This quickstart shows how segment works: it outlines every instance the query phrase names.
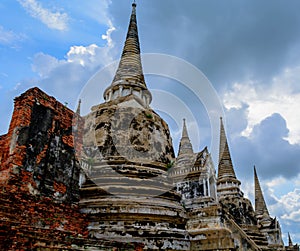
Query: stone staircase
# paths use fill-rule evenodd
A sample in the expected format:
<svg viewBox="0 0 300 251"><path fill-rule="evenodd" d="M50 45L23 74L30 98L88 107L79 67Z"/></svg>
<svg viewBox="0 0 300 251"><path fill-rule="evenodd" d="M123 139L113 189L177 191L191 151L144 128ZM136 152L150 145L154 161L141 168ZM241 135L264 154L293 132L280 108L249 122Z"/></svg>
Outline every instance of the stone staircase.
<svg viewBox="0 0 300 251"><path fill-rule="evenodd" d="M263 250L268 250L268 242L266 236L264 236L264 234L260 232L257 226L241 226L241 227L246 234L254 241L256 245L260 247Z"/></svg>

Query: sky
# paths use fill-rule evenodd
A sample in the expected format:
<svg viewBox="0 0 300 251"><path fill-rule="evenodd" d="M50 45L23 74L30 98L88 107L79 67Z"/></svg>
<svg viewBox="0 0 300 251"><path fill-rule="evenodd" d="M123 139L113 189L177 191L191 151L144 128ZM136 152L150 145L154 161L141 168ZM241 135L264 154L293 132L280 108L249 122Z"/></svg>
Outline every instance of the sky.
<svg viewBox="0 0 300 251"><path fill-rule="evenodd" d="M224 109L227 134L232 157L237 176L242 183L241 187L247 197L253 201L253 164L256 168L271 216L279 218L285 243L288 230L294 241L300 243L300 35L300 2L296 0L229 0L225 1L209 0L147 0L137 0L137 12L139 35L142 53L168 54L184 60L199 69L207 78L216 92ZM13 109L13 99L31 87L37 86L74 110L82 90L94 74L119 58L127 30L131 8L131 0L52 0L2 0L0 4L0 85L0 134L6 134ZM197 118L194 122L187 121L189 132L195 151L200 151L205 145L209 145L210 122L204 108L194 104L189 91L183 90L181 85L169 79L153 76L146 76L148 88L159 95L163 93L172 93L186 104ZM175 150L177 150L182 126L175 123L167 112L161 111L161 114L170 125ZM103 101L102 94L110 82L99 83L99 89L94 91L99 94L99 103ZM178 113L170 103L168 109ZM199 137L194 133L200 125Z"/></svg>

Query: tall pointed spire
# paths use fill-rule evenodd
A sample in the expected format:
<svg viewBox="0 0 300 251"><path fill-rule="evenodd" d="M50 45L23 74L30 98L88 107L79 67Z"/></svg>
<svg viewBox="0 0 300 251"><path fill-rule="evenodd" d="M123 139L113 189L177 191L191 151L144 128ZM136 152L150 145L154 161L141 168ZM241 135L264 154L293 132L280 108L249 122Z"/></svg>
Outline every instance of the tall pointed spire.
<svg viewBox="0 0 300 251"><path fill-rule="evenodd" d="M218 195L221 199L221 197L230 195L235 196L242 197L243 195L239 187L241 183L236 177L232 162L225 131L222 118L220 118L220 136L219 155L218 174L217 183L217 187Z"/></svg>
<svg viewBox="0 0 300 251"><path fill-rule="evenodd" d="M183 119L183 125L182 136L179 147L178 156L179 156L183 154L193 154L193 150L192 145L189 138L185 119Z"/></svg>
<svg viewBox="0 0 300 251"><path fill-rule="evenodd" d="M254 176L255 194L255 211L257 215L261 217L266 216L270 217L269 214L265 201L263 195L259 180L257 174L255 166L254 167Z"/></svg>
<svg viewBox="0 0 300 251"><path fill-rule="evenodd" d="M236 179L236 177L232 162L225 131L222 118L220 118L220 137L219 154L219 158L218 175L218 179L222 179L227 178Z"/></svg>
<svg viewBox="0 0 300 251"><path fill-rule="evenodd" d="M182 134L182 138L189 138L187 129L186 124L186 119L183 119L183 127Z"/></svg>
<svg viewBox="0 0 300 251"><path fill-rule="evenodd" d="M138 97L143 100L146 105L150 103L152 98L150 93L147 88L144 77L141 60L140 51L140 47L138 33L136 14L136 5L135 1L132 5L132 11L127 34L125 43L119 65L114 78L111 85L105 90L104 95L104 100L109 101L115 99L121 96L126 96L132 94Z"/></svg>
<svg viewBox="0 0 300 251"><path fill-rule="evenodd" d="M81 109L81 99L79 99L78 104L76 111L76 114L80 115Z"/></svg>
<svg viewBox="0 0 300 251"><path fill-rule="evenodd" d="M289 231L288 233L288 246L291 247L293 246L293 244Z"/></svg>

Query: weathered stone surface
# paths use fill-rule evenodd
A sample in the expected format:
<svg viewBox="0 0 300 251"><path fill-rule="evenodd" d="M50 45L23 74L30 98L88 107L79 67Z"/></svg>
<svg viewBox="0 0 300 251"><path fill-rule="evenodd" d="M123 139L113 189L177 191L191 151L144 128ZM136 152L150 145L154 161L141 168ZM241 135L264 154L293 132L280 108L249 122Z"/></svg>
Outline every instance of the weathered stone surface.
<svg viewBox="0 0 300 251"><path fill-rule="evenodd" d="M80 105L75 114L63 105L37 88L30 89L15 100L15 107L8 133L0 137L0 243L0 250L214 250L294 250L299 250L298 244L294 246L290 238L288 247L283 246L280 227L277 220L270 217L263 196L256 173L255 178L257 208L254 212L251 202L243 196L240 186L240 182L235 175L224 127L221 122L219 170L218 179L208 149L204 148L201 152L194 153L188 134L185 121L177 159L175 158L168 125L150 108L151 94L147 89L142 71L134 3L127 37L121 61L112 85L104 92L106 102L92 108L92 112L82 119L80 116Z"/></svg>
<svg viewBox="0 0 300 251"><path fill-rule="evenodd" d="M151 102L152 98L151 94L148 90L146 85L142 67L140 51L140 45L138 35L137 23L136 16L136 5L135 2L132 6L132 11L131 15L127 34L120 62L114 78L111 85L104 91L104 98L106 102L116 99L116 98L131 95L138 97L143 104L148 107Z"/></svg>
<svg viewBox="0 0 300 251"><path fill-rule="evenodd" d="M82 212L88 214L90 235L95 239L102 238L117 239L124 242L141 241L146 249L190 250L185 227L186 217L177 192L172 191L173 185L167 174L168 165L174 158L172 142L167 124L152 110L143 106L135 96L128 95L92 108L91 113L85 117L85 124L83 138L83 146L82 163L85 168L85 181L81 187L81 199L80 204Z"/></svg>
<svg viewBox="0 0 300 251"><path fill-rule="evenodd" d="M145 108L139 104L134 96L128 96L125 98L121 98L117 100L108 102L93 108L93 110L85 119L84 146L86 158L93 158L94 155L97 155L98 159L111 159L122 158L126 160L148 163L159 162L166 165L174 159L174 153L169 130L167 125L154 111L149 108ZM97 148L96 152L90 149L96 149Z"/></svg>

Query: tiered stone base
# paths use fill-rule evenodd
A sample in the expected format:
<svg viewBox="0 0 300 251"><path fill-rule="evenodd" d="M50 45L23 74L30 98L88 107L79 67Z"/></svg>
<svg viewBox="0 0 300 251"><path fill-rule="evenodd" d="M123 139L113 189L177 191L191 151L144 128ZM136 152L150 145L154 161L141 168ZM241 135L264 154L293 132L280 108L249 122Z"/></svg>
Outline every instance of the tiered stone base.
<svg viewBox="0 0 300 251"><path fill-rule="evenodd" d="M163 167L144 164L129 163L121 165L114 162L103 162L101 163L96 163L91 174L92 179L87 181L81 189L81 198L80 205L82 213L87 214L90 223L88 227L90 237L97 239L117 240L126 243L142 242L145 249L186 250L190 249L188 234L185 228L186 218L183 206L179 203L180 199L179 195L175 191L169 190L172 186L167 183L166 172Z"/></svg>

